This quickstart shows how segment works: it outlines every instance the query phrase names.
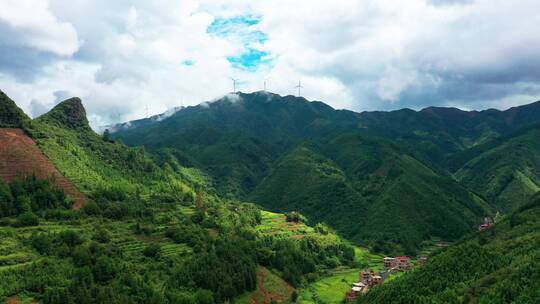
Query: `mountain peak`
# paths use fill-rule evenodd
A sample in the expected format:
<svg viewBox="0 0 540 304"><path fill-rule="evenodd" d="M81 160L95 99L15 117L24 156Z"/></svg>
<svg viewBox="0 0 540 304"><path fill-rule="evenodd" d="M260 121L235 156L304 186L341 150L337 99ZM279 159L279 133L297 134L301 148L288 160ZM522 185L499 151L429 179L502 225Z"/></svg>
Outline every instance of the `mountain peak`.
<svg viewBox="0 0 540 304"><path fill-rule="evenodd" d="M90 130L90 127L87 118L85 109L80 98L76 97L71 98L63 101L57 105L50 111L39 118L39 119L44 121L51 122L60 126L72 129L80 129L78 130L86 129Z"/></svg>
<svg viewBox="0 0 540 304"><path fill-rule="evenodd" d="M4 92L0 90L0 127L9 127L22 128L30 119L15 103L15 102L8 97Z"/></svg>

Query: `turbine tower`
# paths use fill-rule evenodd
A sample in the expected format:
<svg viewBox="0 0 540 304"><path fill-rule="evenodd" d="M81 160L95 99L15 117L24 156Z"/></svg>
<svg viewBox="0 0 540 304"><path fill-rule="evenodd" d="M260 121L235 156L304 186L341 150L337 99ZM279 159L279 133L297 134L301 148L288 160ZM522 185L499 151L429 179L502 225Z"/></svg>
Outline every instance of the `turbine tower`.
<svg viewBox="0 0 540 304"><path fill-rule="evenodd" d="M233 81L233 93L236 93L236 86L238 79L232 78L231 76L231 80Z"/></svg>
<svg viewBox="0 0 540 304"><path fill-rule="evenodd" d="M298 85L294 87L298 89L298 97L302 96L301 95L301 88L303 88L302 84L301 86L301 82L299 79Z"/></svg>
<svg viewBox="0 0 540 304"><path fill-rule="evenodd" d="M267 81L268 81L265 77L264 82L264 91L267 91Z"/></svg>
<svg viewBox="0 0 540 304"><path fill-rule="evenodd" d="M149 110L148 103L145 108L146 118L150 117L149 116Z"/></svg>

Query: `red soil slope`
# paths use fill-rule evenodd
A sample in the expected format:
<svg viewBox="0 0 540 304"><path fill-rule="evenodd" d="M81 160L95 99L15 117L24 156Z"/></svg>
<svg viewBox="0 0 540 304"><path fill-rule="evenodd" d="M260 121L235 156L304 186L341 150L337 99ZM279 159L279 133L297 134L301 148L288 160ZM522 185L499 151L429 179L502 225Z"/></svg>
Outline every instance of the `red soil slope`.
<svg viewBox="0 0 540 304"><path fill-rule="evenodd" d="M29 174L34 174L41 179L50 178L57 187L63 190L70 197L74 200L73 209L79 209L89 199L82 193L56 169L53 163L42 152L32 139L25 134L21 129L0 128L0 179L7 182L11 181L20 175Z"/></svg>

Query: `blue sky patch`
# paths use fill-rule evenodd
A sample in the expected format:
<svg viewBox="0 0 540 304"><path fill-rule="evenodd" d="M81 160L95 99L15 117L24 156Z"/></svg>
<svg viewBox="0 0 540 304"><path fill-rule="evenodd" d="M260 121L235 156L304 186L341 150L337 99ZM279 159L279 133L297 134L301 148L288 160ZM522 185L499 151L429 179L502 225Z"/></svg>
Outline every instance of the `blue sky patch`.
<svg viewBox="0 0 540 304"><path fill-rule="evenodd" d="M194 65L195 62L192 60L191 60L187 59L189 60L184 60L182 63L182 65L186 66L190 66Z"/></svg>
<svg viewBox="0 0 540 304"><path fill-rule="evenodd" d="M239 16L231 18L216 18L208 27L206 32L213 36L221 37L237 42L242 45L243 49L240 53L232 56L228 56L227 59L235 69L247 71L256 71L261 64L267 64L271 62L271 59L268 59L268 53L257 48L268 40L267 35L263 32L255 27L260 22L261 18L257 16L248 15L244 16Z"/></svg>
<svg viewBox="0 0 540 304"><path fill-rule="evenodd" d="M237 34L237 33L245 30L251 26L257 25L260 22L261 18L249 15L247 16L239 16L231 18L217 18L208 26L207 31L209 34L222 37L225 37L232 34Z"/></svg>
<svg viewBox="0 0 540 304"><path fill-rule="evenodd" d="M262 64L267 64L271 62L272 59L264 58L268 56L267 52L256 50L257 49L248 48L245 52L236 56L230 56L226 58L231 64L234 68L247 71L254 71Z"/></svg>

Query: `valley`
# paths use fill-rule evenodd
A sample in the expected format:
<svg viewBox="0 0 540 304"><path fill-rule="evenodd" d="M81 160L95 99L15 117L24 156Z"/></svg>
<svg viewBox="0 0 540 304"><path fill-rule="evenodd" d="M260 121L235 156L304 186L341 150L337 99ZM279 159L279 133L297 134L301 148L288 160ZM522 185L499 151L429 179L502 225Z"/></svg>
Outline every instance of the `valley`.
<svg viewBox="0 0 540 304"><path fill-rule="evenodd" d="M522 106L528 108L468 113L455 109L430 108L420 111L370 112L358 113L336 110L320 102L262 92L239 93L232 103L230 94L208 105L184 108L163 119L151 118L110 127L107 135L98 135L90 128L82 101L76 97L65 100L40 117L29 119L4 93L0 102L0 177L0 236L0 298L20 302L61 303L91 299L99 302L192 303L340 303L347 298L362 303L411 303L484 300L500 297L496 287L529 268L537 267L526 259L535 255L538 178L538 126L532 116L523 114L536 110L537 104ZM533 273L505 299L532 298ZM382 277L363 292L351 294L369 268ZM385 263L397 257L408 260L404 271ZM495 224L477 232L485 217L496 217ZM503 126L497 118L508 116ZM450 271L454 267L465 273Z"/></svg>

